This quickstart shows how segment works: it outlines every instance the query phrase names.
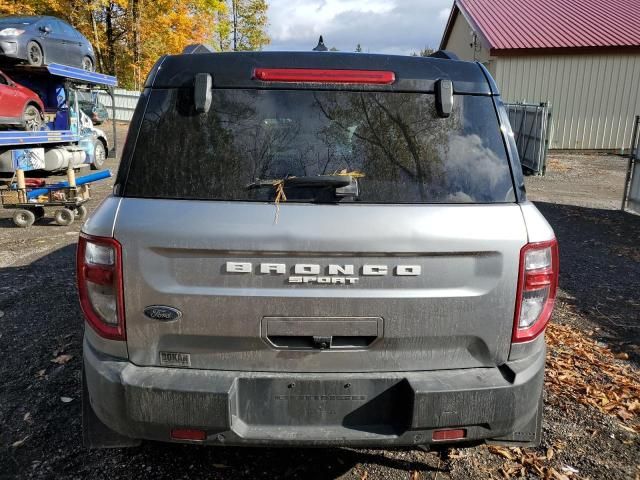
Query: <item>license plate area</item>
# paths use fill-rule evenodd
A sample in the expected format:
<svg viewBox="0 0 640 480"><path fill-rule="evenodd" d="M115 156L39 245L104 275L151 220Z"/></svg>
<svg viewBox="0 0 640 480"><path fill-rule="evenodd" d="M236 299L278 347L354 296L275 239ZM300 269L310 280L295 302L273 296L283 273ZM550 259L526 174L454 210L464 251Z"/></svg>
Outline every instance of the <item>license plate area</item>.
<svg viewBox="0 0 640 480"><path fill-rule="evenodd" d="M281 378L238 379L231 403L233 422L241 424L247 428L258 427L264 428L301 427L340 427L368 432L400 435L409 428L413 407L413 391L408 381L396 378L382 379L360 379L356 380Z"/></svg>

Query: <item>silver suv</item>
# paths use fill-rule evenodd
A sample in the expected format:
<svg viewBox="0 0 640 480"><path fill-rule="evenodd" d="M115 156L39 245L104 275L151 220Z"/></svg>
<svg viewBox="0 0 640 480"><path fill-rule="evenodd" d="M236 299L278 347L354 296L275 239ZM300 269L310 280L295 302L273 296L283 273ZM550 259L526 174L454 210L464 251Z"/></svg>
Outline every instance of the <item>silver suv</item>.
<svg viewBox="0 0 640 480"><path fill-rule="evenodd" d="M177 55L160 58L149 77L131 124L114 191L83 226L78 248L78 284L86 325L84 341L84 436L88 446L135 446L141 439L226 445L390 446L488 442L523 445L539 443L545 351L544 330L552 312L557 285L558 251L552 228L525 196L522 173L505 110L493 80L481 64L457 61L441 51L431 58L359 54L270 52Z"/></svg>

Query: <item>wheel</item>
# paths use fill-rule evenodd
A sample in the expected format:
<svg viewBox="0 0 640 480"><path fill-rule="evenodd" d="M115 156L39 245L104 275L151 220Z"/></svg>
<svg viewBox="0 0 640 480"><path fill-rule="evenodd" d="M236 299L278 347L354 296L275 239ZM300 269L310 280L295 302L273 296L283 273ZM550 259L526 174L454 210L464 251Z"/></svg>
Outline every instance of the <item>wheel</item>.
<svg viewBox="0 0 640 480"><path fill-rule="evenodd" d="M28 210L19 209L14 212L13 217L13 221L16 226L22 228L26 228L31 226L35 221L35 217L34 213Z"/></svg>
<svg viewBox="0 0 640 480"><path fill-rule="evenodd" d="M95 141L94 150L94 159L91 165L91 170L98 170L103 168L106 158L106 150L103 143L99 139Z"/></svg>
<svg viewBox="0 0 640 480"><path fill-rule="evenodd" d="M90 71L90 72L94 70L93 63L93 62L90 57L86 56L82 59L82 69L86 71Z"/></svg>
<svg viewBox="0 0 640 480"><path fill-rule="evenodd" d="M63 226L68 226L73 222L75 218L75 214L72 210L65 208L57 209L54 214L54 218L57 224Z"/></svg>
<svg viewBox="0 0 640 480"><path fill-rule="evenodd" d="M38 131L42 128L43 119L42 115L39 109L34 105L30 104L25 107L23 114L23 126L25 130L30 131Z"/></svg>
<svg viewBox="0 0 640 480"><path fill-rule="evenodd" d="M44 63L44 55L41 47L38 43L34 41L30 41L27 45L27 59L29 64L33 66L42 66Z"/></svg>
<svg viewBox="0 0 640 480"><path fill-rule="evenodd" d="M39 207L33 207L31 210L31 211L35 216L36 220L44 217L45 213L45 211L44 207L37 206Z"/></svg>
<svg viewBox="0 0 640 480"><path fill-rule="evenodd" d="M85 206L81 205L76 208L75 213L75 218L79 220L83 220L87 215L87 210Z"/></svg>

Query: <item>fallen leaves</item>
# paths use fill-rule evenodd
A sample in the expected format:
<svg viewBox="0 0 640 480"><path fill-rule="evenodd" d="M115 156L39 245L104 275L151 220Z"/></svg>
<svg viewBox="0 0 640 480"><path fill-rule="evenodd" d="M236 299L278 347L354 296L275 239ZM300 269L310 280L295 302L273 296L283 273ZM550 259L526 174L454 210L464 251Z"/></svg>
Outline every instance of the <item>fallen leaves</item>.
<svg viewBox="0 0 640 480"><path fill-rule="evenodd" d="M20 440L16 441L11 444L11 447L16 448L17 448L23 445L29 437L29 435L27 435L27 436Z"/></svg>
<svg viewBox="0 0 640 480"><path fill-rule="evenodd" d="M604 413L615 416L627 423L631 423L630 427L636 432L640 432L640 426L637 421L640 410L640 374L632 369L630 365L618 361L628 359L628 354L614 353L606 346L590 338L583 333L569 326L554 324L550 324L547 330L547 338L549 349L547 357L547 373L544 385L556 394L595 408Z"/></svg>
<svg viewBox="0 0 640 480"><path fill-rule="evenodd" d="M545 386L554 393L571 401L591 406L606 414L617 417L620 428L632 434L640 433L640 374L624 361L629 355L611 351L607 345L598 342L581 331L565 325L551 324L547 329L547 338L548 350ZM488 446L489 452L505 459L498 472L503 478L524 477L531 474L546 480L571 480L578 477L579 471L570 465L558 464L557 451L564 448L563 444L557 442L542 452L529 449ZM586 431L593 437L600 433L598 430Z"/></svg>
<svg viewBox="0 0 640 480"><path fill-rule="evenodd" d="M629 358L629 357L628 353L624 352L619 352L615 354L614 353L614 358L620 360L628 360Z"/></svg>
<svg viewBox="0 0 640 480"><path fill-rule="evenodd" d="M554 454L554 450L552 448L548 448L546 452L546 458L547 460L551 460L553 458Z"/></svg>
<svg viewBox="0 0 640 480"><path fill-rule="evenodd" d="M515 477L526 477L528 473L534 474L540 478L547 480L570 480L570 477L578 473L578 469L568 466L561 467L562 473L555 468L547 464L554 456L554 449L548 448L544 456L538 455L535 451L521 448L508 448L497 446L488 446L490 452L508 460L500 467L499 472L503 478L508 479Z"/></svg>
<svg viewBox="0 0 640 480"><path fill-rule="evenodd" d="M68 363L72 358L73 360L73 356L68 354L61 354L50 360L53 364L54 363L62 365Z"/></svg>
<svg viewBox="0 0 640 480"><path fill-rule="evenodd" d="M501 456L509 460L513 460L515 458L510 449L504 447L496 446L489 446L488 448L491 453Z"/></svg>

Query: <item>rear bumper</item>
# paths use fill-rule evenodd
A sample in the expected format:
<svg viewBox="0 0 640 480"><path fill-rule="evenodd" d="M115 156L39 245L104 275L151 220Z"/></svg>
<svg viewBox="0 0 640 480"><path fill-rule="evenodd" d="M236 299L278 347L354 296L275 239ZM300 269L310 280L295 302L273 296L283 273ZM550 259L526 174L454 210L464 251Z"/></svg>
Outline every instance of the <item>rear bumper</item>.
<svg viewBox="0 0 640 480"><path fill-rule="evenodd" d="M434 429L463 428L468 432L465 441L483 441L537 443L539 436L545 349L544 344L531 356L501 367L427 372L364 374L284 374L253 372L212 371L138 366L101 355L84 339L84 364L87 389L92 409L100 421L119 434L130 438L170 441L172 428L191 428L205 430L208 436L204 443L232 445L367 446L401 446L430 444Z"/></svg>

